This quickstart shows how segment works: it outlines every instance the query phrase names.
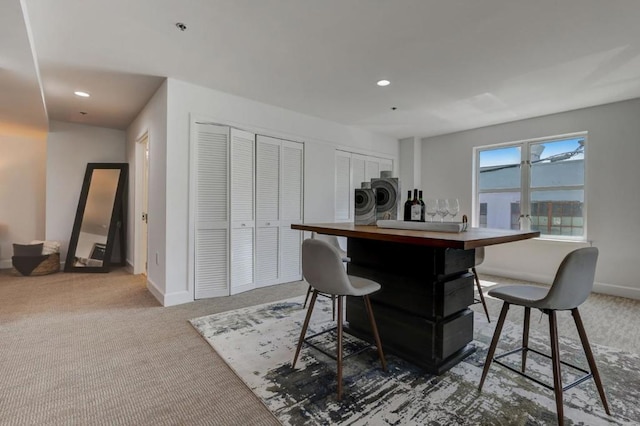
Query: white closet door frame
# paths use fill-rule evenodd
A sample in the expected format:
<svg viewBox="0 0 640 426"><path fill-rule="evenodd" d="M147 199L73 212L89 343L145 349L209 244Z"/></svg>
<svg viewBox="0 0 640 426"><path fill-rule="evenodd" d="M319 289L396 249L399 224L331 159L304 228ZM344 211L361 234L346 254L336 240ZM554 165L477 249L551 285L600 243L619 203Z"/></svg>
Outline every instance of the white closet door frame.
<svg viewBox="0 0 640 426"><path fill-rule="evenodd" d="M255 288L255 168L255 134L246 131L230 128L230 187L229 196L230 222L231 226L229 247L230 259L230 294L237 294ZM240 198L248 197L250 205L245 207L245 211L241 212L236 207ZM244 170L240 165L249 166L248 170ZM251 180L250 185L246 184L247 179ZM247 154L250 158L244 158ZM246 176L247 172L251 176Z"/></svg>

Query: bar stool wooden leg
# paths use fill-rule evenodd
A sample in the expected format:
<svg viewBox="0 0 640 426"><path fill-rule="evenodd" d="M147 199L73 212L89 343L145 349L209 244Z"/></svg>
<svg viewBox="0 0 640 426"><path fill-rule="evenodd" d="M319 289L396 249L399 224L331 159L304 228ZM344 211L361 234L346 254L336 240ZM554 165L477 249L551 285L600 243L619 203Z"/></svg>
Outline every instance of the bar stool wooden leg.
<svg viewBox="0 0 640 426"><path fill-rule="evenodd" d="M554 387L554 391L557 409L558 425L561 426L564 424L563 406L563 391L561 375L561 367L559 353L559 345L557 328L556 313L554 310L547 311L549 317L549 321L551 341L551 350L553 371Z"/></svg>
<svg viewBox="0 0 640 426"><path fill-rule="evenodd" d="M525 372L528 349L529 325L530 327L530 315L531 307L525 307L524 316L523 338L522 343L523 350L522 351L522 362L521 369L523 373Z"/></svg>
<svg viewBox="0 0 640 426"><path fill-rule="evenodd" d="M337 400L341 400L343 391L342 375L343 363L343 323L342 325L343 317L343 296L337 296L338 302L338 309L337 332L337 396Z"/></svg>
<svg viewBox="0 0 640 426"><path fill-rule="evenodd" d="M381 341L379 335L372 308L369 296L365 295L363 297L366 309L376 344L377 349L380 360L382 365L383 371L387 371L386 360L383 351Z"/></svg>
<svg viewBox="0 0 640 426"><path fill-rule="evenodd" d="M571 310L582 344L587 360L603 405L607 414L611 415L604 390L591 348L577 307Z"/></svg>
<svg viewBox="0 0 640 426"><path fill-rule="evenodd" d="M292 365L292 368L294 368L298 358L306 333L311 316L315 303L317 298L318 292L317 290L313 290L313 294L311 300L305 319L302 330L297 347Z"/></svg>
<svg viewBox="0 0 640 426"><path fill-rule="evenodd" d="M309 284L308 289L308 290L306 294L305 300L303 304L303 308L306 308L306 305L310 295L312 291L312 288Z"/></svg>
<svg viewBox="0 0 640 426"><path fill-rule="evenodd" d="M480 283L478 275L475 267L472 267L472 271L474 275L476 286L479 293L480 300L482 304L484 310L488 321L489 323L491 322L487 307L483 293Z"/></svg>
<svg viewBox="0 0 640 426"><path fill-rule="evenodd" d="M492 362L500 335L504 324L509 307L509 303L504 302L501 311L492 340L487 356L483 370L479 386L479 390L481 391L488 372L490 366Z"/></svg>
<svg viewBox="0 0 640 426"><path fill-rule="evenodd" d="M336 296L334 295L331 296L332 304L332 321L335 321L336 313Z"/></svg>

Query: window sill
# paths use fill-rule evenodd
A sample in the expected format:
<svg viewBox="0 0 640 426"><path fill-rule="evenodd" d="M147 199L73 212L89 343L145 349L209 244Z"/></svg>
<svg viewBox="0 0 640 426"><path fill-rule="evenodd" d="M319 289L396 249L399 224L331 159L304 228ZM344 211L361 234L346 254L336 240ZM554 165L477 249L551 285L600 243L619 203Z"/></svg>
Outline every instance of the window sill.
<svg viewBox="0 0 640 426"><path fill-rule="evenodd" d="M538 237L533 239L533 240L538 241L556 243L557 243L580 244L590 246L592 245L592 241L588 240L581 240L565 239L549 237Z"/></svg>

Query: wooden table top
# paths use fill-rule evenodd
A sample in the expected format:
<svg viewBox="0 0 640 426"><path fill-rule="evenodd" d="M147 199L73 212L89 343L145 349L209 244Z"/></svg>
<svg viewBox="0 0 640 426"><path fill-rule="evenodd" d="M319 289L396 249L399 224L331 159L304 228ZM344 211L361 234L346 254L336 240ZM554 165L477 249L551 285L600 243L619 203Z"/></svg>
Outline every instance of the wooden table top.
<svg viewBox="0 0 640 426"><path fill-rule="evenodd" d="M353 223L319 223L317 224L292 224L291 228L297 230L310 231L324 234L356 238L368 239L445 248L468 249L529 239L539 237L539 232L508 230L484 228L469 228L466 232L456 233L410 230L382 228L375 226L354 225Z"/></svg>

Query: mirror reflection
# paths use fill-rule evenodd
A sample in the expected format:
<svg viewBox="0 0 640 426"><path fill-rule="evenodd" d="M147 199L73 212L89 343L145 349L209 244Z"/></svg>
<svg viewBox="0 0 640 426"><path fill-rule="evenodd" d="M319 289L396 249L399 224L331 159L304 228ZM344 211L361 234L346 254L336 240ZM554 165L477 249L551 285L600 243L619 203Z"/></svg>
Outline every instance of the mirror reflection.
<svg viewBox="0 0 640 426"><path fill-rule="evenodd" d="M111 217L116 195L120 173L119 169L97 169L93 171L90 184L74 257L73 266L79 267L94 266L102 267L103 263Z"/></svg>
<svg viewBox="0 0 640 426"><path fill-rule="evenodd" d="M68 250L65 266L65 272L108 272L110 266L115 264L124 265L125 261L125 250L126 184L129 166L125 163L89 163L85 174Z"/></svg>

